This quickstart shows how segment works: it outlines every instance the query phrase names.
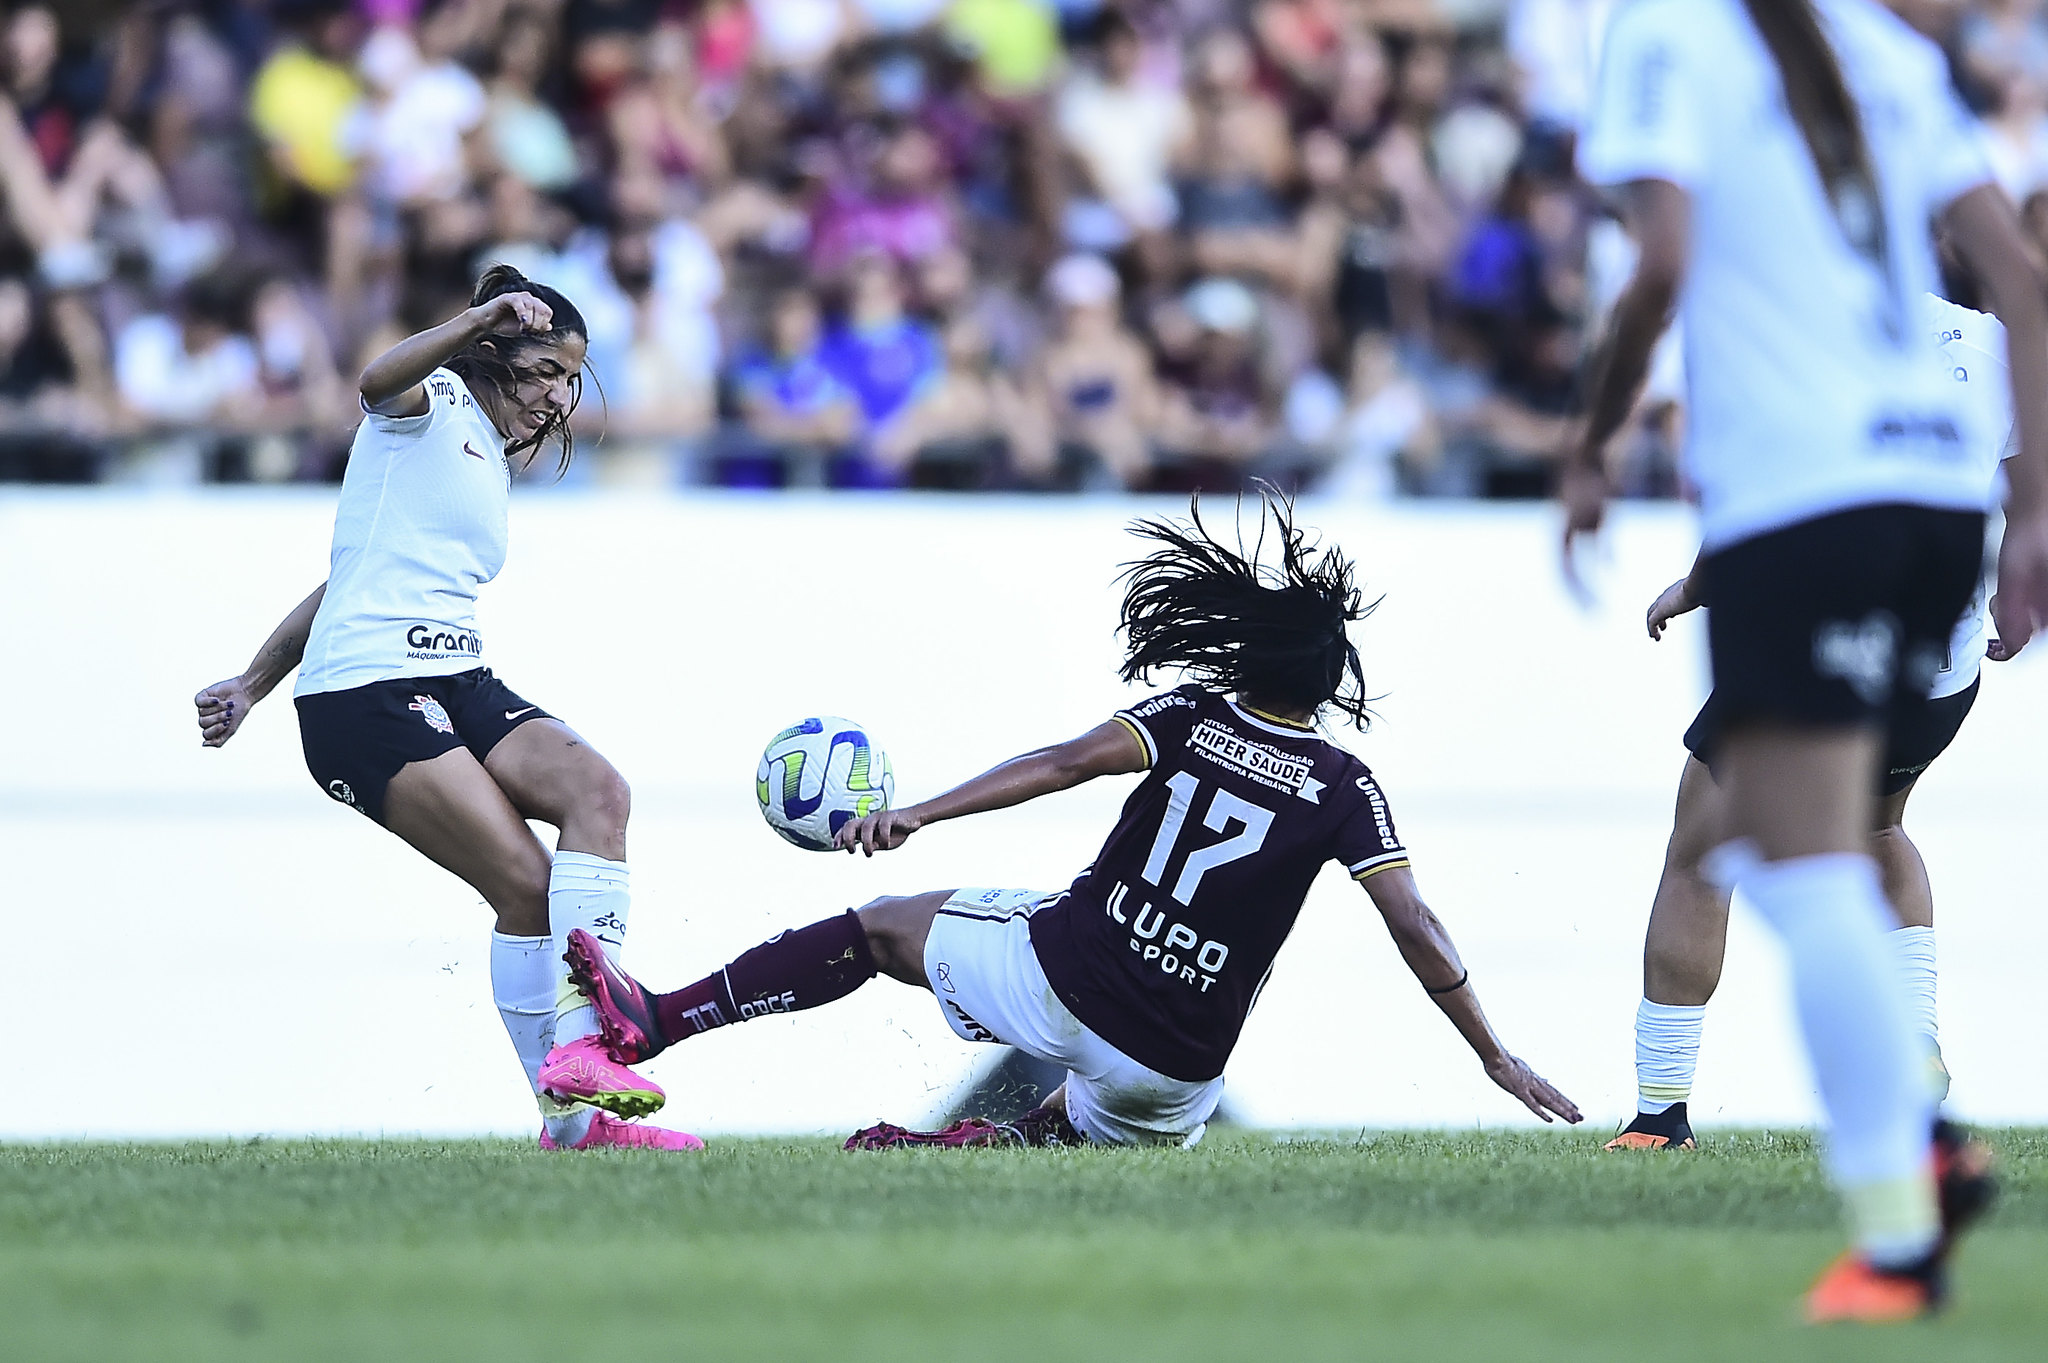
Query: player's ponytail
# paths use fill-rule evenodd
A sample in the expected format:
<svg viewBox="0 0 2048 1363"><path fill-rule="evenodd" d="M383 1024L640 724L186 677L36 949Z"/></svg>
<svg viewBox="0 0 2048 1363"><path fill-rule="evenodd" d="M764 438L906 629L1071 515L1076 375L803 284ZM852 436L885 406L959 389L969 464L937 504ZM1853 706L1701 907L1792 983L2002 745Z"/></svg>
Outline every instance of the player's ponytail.
<svg viewBox="0 0 2048 1363"><path fill-rule="evenodd" d="M1890 266L1886 224L1876 171L1857 106L1811 0L1744 0L1745 7L1778 70L1787 106L1814 163L1832 211L1850 245L1890 279Z"/></svg>
<svg viewBox="0 0 2048 1363"><path fill-rule="evenodd" d="M512 265L500 263L486 269L475 286L469 306L476 307L506 294L528 293L547 305L553 315L549 332L518 336L488 335L477 339L450 359L446 366L473 388L484 384L509 399L520 377L519 363L542 349L558 346L566 336L574 334L588 342L587 323L574 304L552 287L532 281ZM536 449L551 439L559 443L559 473L567 471L574 453L574 435L568 420L582 397L582 371L570 379L572 395L569 411L558 415L532 435L507 446L507 458Z"/></svg>
<svg viewBox="0 0 2048 1363"><path fill-rule="evenodd" d="M1133 524L1131 532L1160 546L1126 568L1121 627L1127 638L1127 657L1120 671L1126 681L1144 681L1154 669L1178 669L1203 684L1267 702L1311 710L1333 704L1363 730L1371 723L1359 656L1346 634L1346 625L1371 611L1353 582L1353 566L1336 548L1318 550L1294 524L1292 504L1274 491L1261 488L1257 540L1247 549L1241 524L1234 549L1211 536L1200 515L1198 498L1190 502L1191 523L1147 519Z"/></svg>

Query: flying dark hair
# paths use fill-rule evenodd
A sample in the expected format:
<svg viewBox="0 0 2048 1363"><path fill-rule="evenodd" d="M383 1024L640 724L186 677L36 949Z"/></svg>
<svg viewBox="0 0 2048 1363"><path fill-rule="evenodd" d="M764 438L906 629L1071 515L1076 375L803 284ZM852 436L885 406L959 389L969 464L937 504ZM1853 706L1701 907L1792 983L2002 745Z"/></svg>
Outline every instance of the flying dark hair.
<svg viewBox="0 0 2048 1363"><path fill-rule="evenodd" d="M1746 11L1764 41L1781 78L1787 106L1807 148L1837 222L1853 248L1890 277L1887 229L1876 172L1858 110L1811 0L1744 0Z"/></svg>
<svg viewBox="0 0 2048 1363"><path fill-rule="evenodd" d="M1144 681L1154 669L1178 669L1203 685L1256 700L1312 710L1332 704L1362 730L1371 724L1359 655L1346 636L1346 625L1370 612L1353 580L1353 566L1335 546L1319 550L1294 523L1292 503L1274 490L1261 487L1257 538L1247 549L1241 519L1234 549L1215 539L1201 519L1198 497L1190 501L1190 523L1160 519L1135 521L1130 532L1159 546L1127 566L1120 579L1126 584L1120 626L1128 642L1120 675L1127 682Z"/></svg>
<svg viewBox="0 0 2048 1363"><path fill-rule="evenodd" d="M449 359L445 365L473 389L485 384L508 400L521 375L522 362L556 347L570 334L588 340L587 324L579 310L559 291L529 279L514 267L503 263L490 266L477 281L469 306L476 307L505 294L528 293L547 305L553 315L549 332L511 336L494 334L480 337ZM570 378L571 396L569 411L551 418L538 432L507 445L506 458L535 450L551 438L558 440L559 458L558 475L566 472L572 460L575 440L568 419L580 402L583 389L581 370Z"/></svg>

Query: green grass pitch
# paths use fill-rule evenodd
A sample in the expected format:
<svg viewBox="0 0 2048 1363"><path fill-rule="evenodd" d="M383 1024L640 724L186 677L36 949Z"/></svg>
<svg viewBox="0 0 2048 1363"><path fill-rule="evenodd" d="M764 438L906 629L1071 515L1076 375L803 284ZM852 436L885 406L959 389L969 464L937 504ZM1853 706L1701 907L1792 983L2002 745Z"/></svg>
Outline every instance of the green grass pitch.
<svg viewBox="0 0 2048 1363"><path fill-rule="evenodd" d="M511 1141L0 1146L0 1356L29 1360L552 1360L644 1356L657 1359L1148 1360L1640 1360L1644 1358L2001 1361L2048 1357L2048 1131L1995 1131L2007 1193L1992 1222L1965 1245L1952 1312L1938 1322L1885 1329L1806 1330L1794 1320L1799 1289L1842 1244L1833 1203L1804 1134L1719 1133L1695 1156L1604 1156L1597 1134L1406 1133L1291 1143L1222 1132L1195 1152L1015 1151L844 1153L824 1142L724 1141L699 1157L634 1152L552 1157Z"/></svg>

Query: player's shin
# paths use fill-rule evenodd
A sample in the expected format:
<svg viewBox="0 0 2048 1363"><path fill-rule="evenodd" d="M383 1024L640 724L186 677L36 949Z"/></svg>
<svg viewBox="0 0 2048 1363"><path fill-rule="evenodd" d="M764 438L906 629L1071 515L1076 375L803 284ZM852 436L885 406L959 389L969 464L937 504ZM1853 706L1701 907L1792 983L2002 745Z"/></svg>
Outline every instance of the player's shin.
<svg viewBox="0 0 2048 1363"><path fill-rule="evenodd" d="M673 1042L719 1027L768 1014L801 1011L841 999L877 975L877 968L865 930L856 912L852 911L779 935L740 955L723 969L685 988L657 997L653 1002L662 1033Z"/></svg>
<svg viewBox="0 0 2048 1363"><path fill-rule="evenodd" d="M1635 1024L1635 1057L1639 1091L1638 1113L1659 1114L1688 1101L1695 1073L1705 1018L1705 1007L1662 1004L1645 997L1640 1001Z"/></svg>
<svg viewBox="0 0 2048 1363"><path fill-rule="evenodd" d="M1938 1037L1936 1013L1936 951L1933 927L1909 926L1893 929L1889 939L1906 984L1913 1029L1930 1041Z"/></svg>
<svg viewBox="0 0 2048 1363"><path fill-rule="evenodd" d="M1888 936L1906 987L1908 1004L1913 1028L1920 1046L1927 1083L1936 1102L1946 1101L1951 1079L1939 1046L1936 1006L1936 952L1933 927L1929 926L1907 926L1894 929Z"/></svg>
<svg viewBox="0 0 2048 1363"><path fill-rule="evenodd" d="M1869 857L1833 853L1755 864L1742 876L1740 887L1780 935L1790 960L1797 1010L1830 1123L1827 1165L1847 1204L1857 1248L1870 1262L1885 1268L1921 1261L1937 1244L1940 1226L1930 1162L1930 1110L1916 1057L1906 999L1886 938L1891 916Z"/></svg>
<svg viewBox="0 0 2048 1363"><path fill-rule="evenodd" d="M547 1135L561 1145L573 1145L585 1138L593 1112L587 1106L561 1104L541 1093L537 1074L553 1042L559 966L551 937L514 936L493 932L490 963L494 1000L539 1104Z"/></svg>
<svg viewBox="0 0 2048 1363"><path fill-rule="evenodd" d="M583 852L559 851L554 855L548 894L554 1012L553 1044L561 1046L599 1031L594 1010L569 981L565 961L569 932L580 929L601 941L610 959L617 961L623 943L630 905L630 878L626 864Z"/></svg>

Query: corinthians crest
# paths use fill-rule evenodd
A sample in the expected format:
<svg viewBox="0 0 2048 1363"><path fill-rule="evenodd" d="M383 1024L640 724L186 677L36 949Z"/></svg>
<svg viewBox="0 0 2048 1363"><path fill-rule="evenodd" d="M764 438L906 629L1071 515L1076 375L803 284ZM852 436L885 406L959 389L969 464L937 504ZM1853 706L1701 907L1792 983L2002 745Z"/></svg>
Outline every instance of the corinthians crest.
<svg viewBox="0 0 2048 1363"><path fill-rule="evenodd" d="M407 709L419 712L431 728L445 734L453 735L454 731L451 719L442 704L434 698L423 695L416 695L414 701Z"/></svg>

